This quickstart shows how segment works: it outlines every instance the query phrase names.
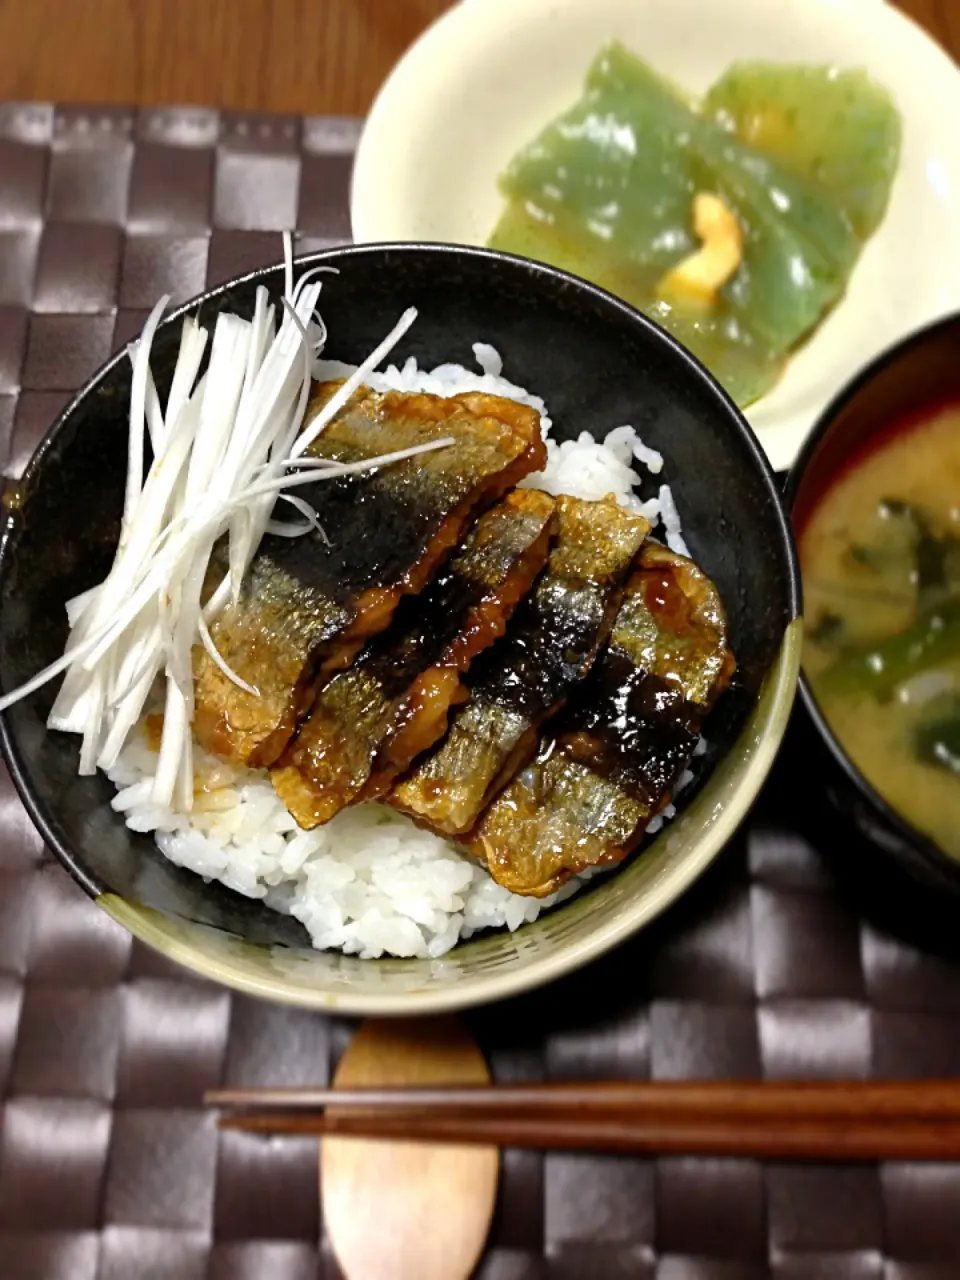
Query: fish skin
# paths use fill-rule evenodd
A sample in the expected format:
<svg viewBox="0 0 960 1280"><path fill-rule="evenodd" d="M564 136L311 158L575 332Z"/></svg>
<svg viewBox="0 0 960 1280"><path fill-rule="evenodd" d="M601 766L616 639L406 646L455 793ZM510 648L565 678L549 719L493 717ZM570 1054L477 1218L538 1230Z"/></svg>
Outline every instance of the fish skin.
<svg viewBox="0 0 960 1280"><path fill-rule="evenodd" d="M728 643L725 613L714 584L691 561L648 542L629 581L607 647L566 712L542 734L536 759L516 776L485 811L464 843L485 862L496 881L513 892L542 897L554 892L575 873L620 862L637 845L651 819L664 808L695 751L704 719L733 676L735 665Z"/></svg>
<svg viewBox="0 0 960 1280"><path fill-rule="evenodd" d="M423 394L379 393L361 387L323 431L310 450L311 455L347 463L452 436L453 446L360 474L305 485L296 491L317 510L326 539L317 530L295 539L266 535L242 585L238 606L230 606L211 627L213 642L232 670L259 692L254 696L235 686L199 646L194 653L196 707L194 730L203 748L235 763L266 767L276 761L326 676L347 666L367 638L387 627L402 596L421 591L473 518L528 474L543 467L546 457L537 412L507 399L475 393L446 398ZM308 409L308 422L341 384L320 384Z"/></svg>
<svg viewBox="0 0 960 1280"><path fill-rule="evenodd" d="M330 820L344 806L382 795L415 755L433 744L445 731L449 707L466 696L460 678L477 654L503 634L508 620L546 562L555 523L555 502L549 495L533 489L517 489L476 521L465 541L420 596L403 599L388 629L370 641L348 670L335 674L319 693L306 720L271 774L276 791L302 827L310 828Z"/></svg>
<svg viewBox="0 0 960 1280"><path fill-rule="evenodd" d="M614 620L629 566L650 529L647 520L626 510L611 496L598 503L563 496L558 499L559 533L545 570L527 601L517 611L504 638L475 663L468 678L469 700L453 713L447 735L435 750L420 758L390 794L389 803L442 834L456 834L469 830L490 798L535 752L540 723L559 709L588 672Z"/></svg>

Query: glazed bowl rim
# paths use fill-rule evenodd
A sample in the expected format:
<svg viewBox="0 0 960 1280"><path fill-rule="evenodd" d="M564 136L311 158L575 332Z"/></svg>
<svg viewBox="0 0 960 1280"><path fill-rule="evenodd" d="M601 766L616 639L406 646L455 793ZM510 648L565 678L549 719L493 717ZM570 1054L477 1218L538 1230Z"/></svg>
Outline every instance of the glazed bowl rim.
<svg viewBox="0 0 960 1280"><path fill-rule="evenodd" d="M0 746L16 788L31 819L47 845L85 892L136 937L197 973L247 994L330 1012L384 1016L436 1013L497 1001L544 984L587 963L625 940L677 899L716 857L753 803L778 751L794 699L799 671L800 577L789 514L766 454L743 415L697 359L647 317L613 294L556 268L502 252L478 247L416 242L389 242L381 244L341 245L305 254L293 260L295 275L319 265L387 255L424 254L436 257L481 259L558 283L614 309L629 323L675 353L691 376L707 386L748 448L770 499L770 514L779 532L779 567L790 612L778 654L774 655L750 716L737 737L719 757L701 795L707 792L723 762L745 756L748 762L732 793L733 803L681 859L682 867L622 905L610 927L592 929L585 940L557 943L557 954L548 954L512 971L499 971L448 984L429 982L415 992L380 994L346 988L341 991L304 990L285 977L252 977L242 966L175 937L158 924L155 910L120 897L90 871L79 849L59 831L35 793L30 769L16 742L6 713L0 714ZM94 373L57 416L25 467L18 485L28 489L42 471L50 448L81 406L128 356L129 343ZM178 305L163 318L163 328L239 288L283 271L282 261L247 271ZM9 569L11 550L21 536L13 519L7 520L0 539L0 590ZM746 727L760 725L752 751L745 744Z"/></svg>

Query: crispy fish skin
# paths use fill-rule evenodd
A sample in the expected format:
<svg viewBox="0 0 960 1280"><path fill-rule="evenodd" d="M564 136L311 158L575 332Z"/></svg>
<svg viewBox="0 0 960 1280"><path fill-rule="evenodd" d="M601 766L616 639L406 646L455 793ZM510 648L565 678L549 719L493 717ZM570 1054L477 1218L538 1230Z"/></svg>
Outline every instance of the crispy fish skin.
<svg viewBox="0 0 960 1280"><path fill-rule="evenodd" d="M536 760L515 777L487 809L466 841L473 852L485 859L494 879L514 892L541 897L552 893L578 871L621 861L639 841L651 819L668 803L672 792L695 751L704 718L733 675L735 664L728 643L725 613L714 584L689 560L648 542L630 579L607 647L571 705L542 738Z"/></svg>
<svg viewBox="0 0 960 1280"><path fill-rule="evenodd" d="M196 735L206 750L237 763L263 767L277 761L323 678L347 666L367 638L387 627L401 597L421 591L475 515L496 501L527 474L543 467L546 456L537 412L506 399L474 393L447 398L422 394L380 393L360 388L314 443L312 455L348 463L453 436L454 445L364 473L305 485L296 491L317 509L326 539L316 531L294 539L267 534L244 581L238 605L225 611L212 627L213 642L232 670L259 692L255 696L235 686L201 648L195 651ZM328 382L318 388L307 414L312 417L341 384Z"/></svg>
<svg viewBox="0 0 960 1280"><path fill-rule="evenodd" d="M612 496L597 503L563 496L558 499L559 533L546 567L530 597L517 612L504 638L473 665L468 679L469 701L452 715L449 732L437 748L418 761L391 793L389 802L432 829L451 835L469 830L488 801L536 750L539 724L559 709L589 670L613 622L621 597L622 583L650 528L646 520L623 509Z"/></svg>
<svg viewBox="0 0 960 1280"><path fill-rule="evenodd" d="M731 679L736 665L728 645L726 612L715 585L692 560L654 542L646 543L611 634L610 649L619 648L638 667L662 679L692 702L710 707Z"/></svg>
<svg viewBox="0 0 960 1280"><path fill-rule="evenodd" d="M318 695L310 713L272 773L275 790L301 826L309 829L329 820L346 805L383 794L415 755L433 744L445 729L449 707L465 695L459 678L476 655L503 634L508 619L546 562L555 521L555 502L549 495L532 489L515 490L474 524L461 550L455 553L420 596L403 599L388 630L371 640L348 670L335 674Z"/></svg>

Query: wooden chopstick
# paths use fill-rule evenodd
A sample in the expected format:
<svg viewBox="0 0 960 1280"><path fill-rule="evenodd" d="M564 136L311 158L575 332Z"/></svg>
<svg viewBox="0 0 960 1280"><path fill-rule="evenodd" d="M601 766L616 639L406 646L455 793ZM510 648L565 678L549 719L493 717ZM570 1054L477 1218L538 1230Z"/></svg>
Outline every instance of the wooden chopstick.
<svg viewBox="0 0 960 1280"><path fill-rule="evenodd" d="M823 1160L946 1160L960 1158L960 1082L942 1080L909 1082L643 1082L356 1090L306 1089L217 1090L207 1095L207 1102L223 1109L220 1127L258 1132L555 1149Z"/></svg>
<svg viewBox="0 0 960 1280"><path fill-rule="evenodd" d="M388 1112L341 1116L334 1111L323 1113L240 1113L222 1118L220 1127L258 1133L507 1147L547 1150L589 1150L598 1152L829 1161L880 1160L943 1161L960 1159L960 1123L898 1122L841 1124L822 1120L777 1122L745 1127L740 1121L691 1123L651 1122L547 1117L428 1115L391 1116Z"/></svg>
<svg viewBox="0 0 960 1280"><path fill-rule="evenodd" d="M452 1108L479 1112L514 1110L539 1112L574 1108L593 1112L628 1111L648 1116L725 1117L780 1117L788 1115L947 1120L960 1120L960 1080L935 1079L912 1081L681 1081L569 1082L476 1086L342 1089L326 1088L248 1088L212 1090L204 1095L207 1105L225 1109L316 1111L332 1106L396 1111Z"/></svg>

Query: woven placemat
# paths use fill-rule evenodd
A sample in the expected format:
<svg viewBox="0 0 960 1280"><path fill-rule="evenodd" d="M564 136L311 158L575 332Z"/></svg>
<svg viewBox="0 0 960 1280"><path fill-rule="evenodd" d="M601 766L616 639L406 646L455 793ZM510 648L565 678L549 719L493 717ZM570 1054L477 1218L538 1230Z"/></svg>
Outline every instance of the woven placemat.
<svg viewBox="0 0 960 1280"><path fill-rule="evenodd" d="M221 1083L322 1083L350 1036L350 1024L241 998L199 980L136 944L87 898L46 853L3 774L0 802L0 1280L300 1280L338 1276L319 1211L316 1143L218 1133L198 1103L203 1089ZM793 742L742 835L690 894L647 933L588 970L535 995L478 1013L470 1020L499 1078L960 1075L960 962L913 946L868 917L869 864L851 886L833 880L843 850L802 835L789 817L806 786L806 754ZM199 110L62 109L0 105L0 458L5 476L15 477L68 395L136 330L161 292L182 300L241 271L278 258L277 231L296 224L302 252L342 242L349 236L347 193L357 121L256 117ZM827 1168L685 1159L637 1160L508 1152L483 1280L754 1280L955 1280L960 1274L960 1167L904 1164Z"/></svg>

